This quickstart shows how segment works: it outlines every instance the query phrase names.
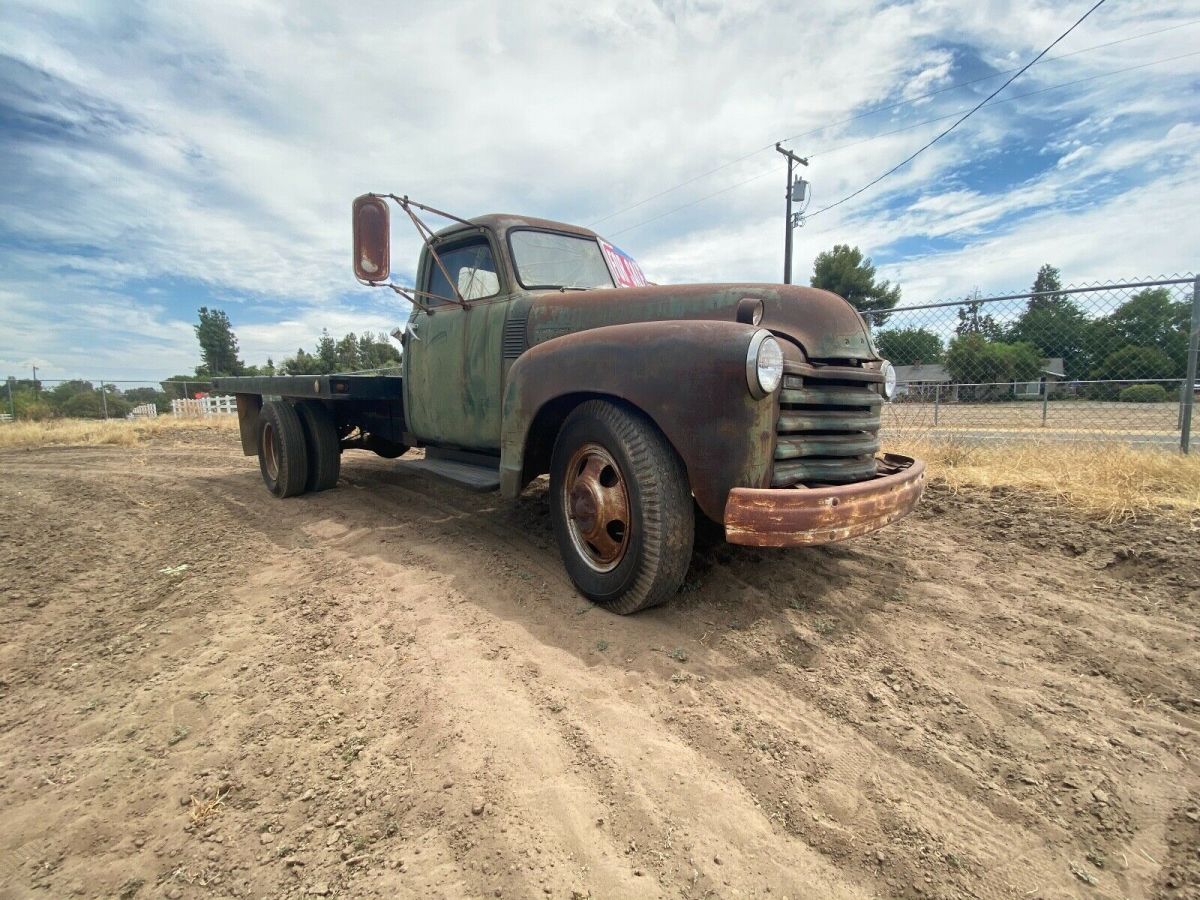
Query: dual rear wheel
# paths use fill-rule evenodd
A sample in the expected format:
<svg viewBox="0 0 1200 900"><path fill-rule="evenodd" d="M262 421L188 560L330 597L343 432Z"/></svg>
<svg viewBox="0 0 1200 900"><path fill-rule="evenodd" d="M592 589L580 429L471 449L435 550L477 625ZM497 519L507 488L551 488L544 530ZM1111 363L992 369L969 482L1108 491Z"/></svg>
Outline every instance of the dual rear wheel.
<svg viewBox="0 0 1200 900"><path fill-rule="evenodd" d="M324 491L335 486L340 473L340 442L334 417L330 411L318 403L302 401L294 404L283 401L267 401L262 407L259 420L258 453L262 477L269 491L277 497L284 498L308 492Z"/></svg>

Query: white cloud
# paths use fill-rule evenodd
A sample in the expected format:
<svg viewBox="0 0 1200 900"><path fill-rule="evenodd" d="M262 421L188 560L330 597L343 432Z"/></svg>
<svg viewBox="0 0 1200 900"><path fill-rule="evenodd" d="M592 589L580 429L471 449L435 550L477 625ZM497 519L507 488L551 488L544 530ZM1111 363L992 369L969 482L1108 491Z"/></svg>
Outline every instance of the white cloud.
<svg viewBox="0 0 1200 900"><path fill-rule="evenodd" d="M385 4L230 2L139 7L13 1L0 10L0 77L7 103L29 127L5 134L0 162L19 175L0 186L0 235L11 241L0 268L0 358L45 360L67 374L184 370L195 363L194 340L172 284L181 281L208 286L199 302L226 301L249 361L311 345L319 331L387 330L400 318L397 301L357 291L348 271L348 203L365 189L394 189L459 213L511 210L586 223L771 141L961 79L958 62L969 56L1003 69L1026 61L1065 26L1062 4L922 0L908 5L828 0L808 4L664 2ZM878 188L818 218L796 234L797 281L817 251L844 240L881 257L900 245L905 258L885 270L905 282L905 296L962 288L955 271L972 283L1022 284L1052 248L1084 268L1101 261L1138 272L1173 251L1185 267L1199 231L1178 209L1197 186L1188 174L1200 145L1190 91L1147 90L1145 85L1194 85L1198 61L1191 59L987 109ZM771 150L603 224L610 234L762 172L762 178L617 237L659 281L779 279L782 170ZM831 149L971 103L1000 81L967 91L948 91L929 104L832 128L793 143L813 156L814 209L852 191L917 148L950 122L935 123L835 152ZM1182 29L1037 66L1018 83L1028 90L1192 50L1195 33ZM1107 4L1057 50L1064 52L1185 20L1187 3ZM1129 240L1113 225L1149 199L1175 204ZM1035 156L1045 148L1045 171L988 180L979 171L1004 172L1017 153ZM400 275L410 274L419 244L401 222L392 256ZM90 309L95 346L72 337ZM911 241L949 239L966 246L912 250ZM53 290L31 273L54 271ZM1144 242L1169 219L1172 232Z"/></svg>

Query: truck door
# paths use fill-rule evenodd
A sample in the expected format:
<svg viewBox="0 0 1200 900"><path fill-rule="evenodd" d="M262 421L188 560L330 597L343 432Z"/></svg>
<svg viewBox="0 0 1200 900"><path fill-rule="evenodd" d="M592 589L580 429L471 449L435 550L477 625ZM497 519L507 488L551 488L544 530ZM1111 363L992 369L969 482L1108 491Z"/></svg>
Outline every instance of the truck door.
<svg viewBox="0 0 1200 900"><path fill-rule="evenodd" d="M423 298L431 308L430 313L414 308L405 337L405 410L410 430L422 441L471 449L495 449L499 439L499 361L493 378L488 363L492 343L498 355L500 343L499 331L488 340L487 327L492 305L503 299L492 245L485 234L471 233L460 239L452 238L437 247L439 257L463 298L471 302L471 309L464 309L452 301ZM444 297L454 297L454 290L427 250L418 274L419 289ZM496 419L496 435L491 435L491 418Z"/></svg>

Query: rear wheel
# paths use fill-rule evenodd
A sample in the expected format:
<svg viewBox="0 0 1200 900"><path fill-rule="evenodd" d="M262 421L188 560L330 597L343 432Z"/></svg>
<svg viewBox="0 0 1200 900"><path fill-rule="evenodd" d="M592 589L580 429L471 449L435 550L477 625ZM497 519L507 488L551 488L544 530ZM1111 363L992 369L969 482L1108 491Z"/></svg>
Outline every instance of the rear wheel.
<svg viewBox="0 0 1200 900"><path fill-rule="evenodd" d="M260 413L258 451L262 477L269 491L277 497L284 498L304 493L308 475L308 456L304 432L297 411L289 404L282 401L271 401L264 404Z"/></svg>
<svg viewBox="0 0 1200 900"><path fill-rule="evenodd" d="M683 463L658 429L641 414L606 401L588 401L572 412L562 427L553 449L550 480L551 512L560 551L570 578L583 594L613 612L627 614L665 602L679 589L690 563L694 526L692 500Z"/></svg>
<svg viewBox="0 0 1200 900"><path fill-rule="evenodd" d="M297 404L296 409L302 423L305 437L308 460L308 476L305 490L314 492L327 490L335 486L340 473L341 449L335 418L329 409L317 402L308 401Z"/></svg>

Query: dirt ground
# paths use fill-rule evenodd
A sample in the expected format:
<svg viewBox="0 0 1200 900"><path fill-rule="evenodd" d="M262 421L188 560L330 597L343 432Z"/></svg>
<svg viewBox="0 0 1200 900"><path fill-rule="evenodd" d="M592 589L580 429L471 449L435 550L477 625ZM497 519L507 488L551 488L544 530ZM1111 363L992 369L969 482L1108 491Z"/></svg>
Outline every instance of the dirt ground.
<svg viewBox="0 0 1200 900"><path fill-rule="evenodd" d="M901 525L842 546L772 553L711 543L698 550L684 591L668 606L626 619L603 613L573 592L556 557L543 486L512 505L429 480L365 453L347 453L339 490L286 501L271 499L230 431L135 446L0 451L0 897L772 897L1200 897L1200 559L1198 534L1178 524L1102 525L1008 493L952 495L934 485L919 513Z"/></svg>

